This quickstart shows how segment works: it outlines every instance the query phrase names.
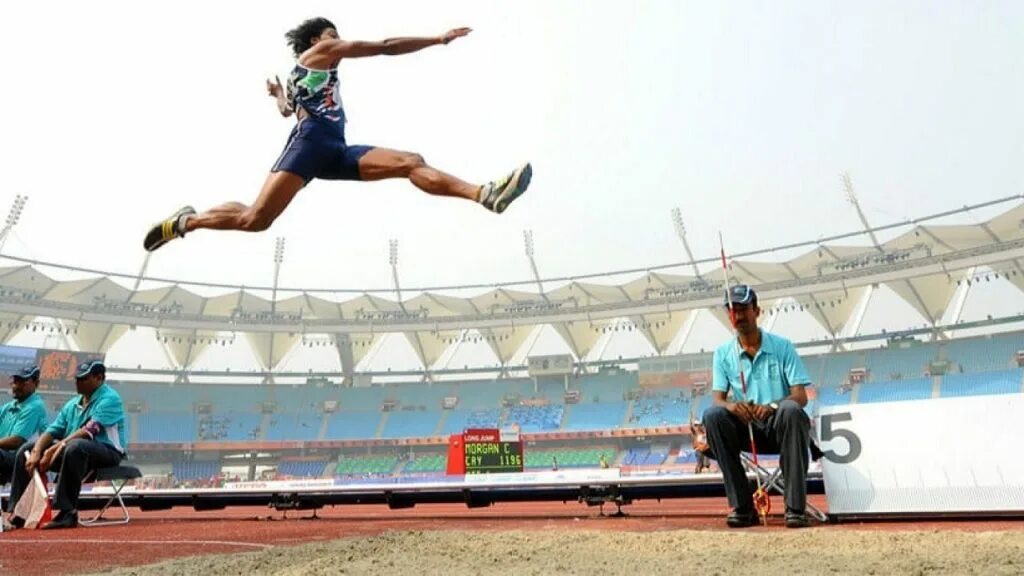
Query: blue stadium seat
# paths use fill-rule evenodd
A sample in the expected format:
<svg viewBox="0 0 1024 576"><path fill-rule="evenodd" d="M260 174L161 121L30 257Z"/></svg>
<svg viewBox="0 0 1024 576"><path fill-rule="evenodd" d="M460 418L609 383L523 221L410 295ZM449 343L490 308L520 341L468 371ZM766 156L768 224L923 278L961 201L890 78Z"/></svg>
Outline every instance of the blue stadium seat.
<svg viewBox="0 0 1024 576"><path fill-rule="evenodd" d="M940 397L958 397L976 395L1017 393L1022 392L1022 376L1024 376L1024 370L1018 369L1005 370L963 374L947 374L943 379L940 389Z"/></svg>
<svg viewBox="0 0 1024 576"><path fill-rule="evenodd" d="M956 373L962 367L964 372L978 372L1000 370L1016 367L1015 356L1016 352L1024 349L1024 333L1017 333L952 340L945 344L945 359L951 363Z"/></svg>
<svg viewBox="0 0 1024 576"><path fill-rule="evenodd" d="M380 437L392 439L432 436L441 416L440 411L409 411L402 410L391 412Z"/></svg>
<svg viewBox="0 0 1024 576"><path fill-rule="evenodd" d="M515 406L509 409L505 416L504 425L508 426L514 424L519 426L522 432L530 433L556 430L560 428L565 405L559 404L552 404L544 406Z"/></svg>
<svg viewBox="0 0 1024 576"><path fill-rule="evenodd" d="M382 413L378 410L373 411L353 412L342 411L332 414L328 421L325 438L327 440L370 439L375 437Z"/></svg>
<svg viewBox="0 0 1024 576"><path fill-rule="evenodd" d="M690 415L690 405L688 400L669 395L669 397L642 398L634 402L631 421L626 424L625 428L639 428L663 426L677 426L689 424Z"/></svg>
<svg viewBox="0 0 1024 576"><path fill-rule="evenodd" d="M182 412L150 412L139 414L139 420L138 441L142 443L177 442L196 442L196 421L194 412Z"/></svg>
<svg viewBox="0 0 1024 576"><path fill-rule="evenodd" d="M284 412L271 415L269 428L266 435L266 439L272 441L309 441L318 439L322 420L322 416L319 412L297 413Z"/></svg>
<svg viewBox="0 0 1024 576"><path fill-rule="evenodd" d="M327 461L296 461L282 460L277 467L277 473L282 476L297 477L314 478L323 476L327 465Z"/></svg>
<svg viewBox="0 0 1024 576"><path fill-rule="evenodd" d="M903 380L872 382L861 383L858 393L858 403L886 402L927 399L932 397L933 387L933 379L928 377Z"/></svg>
<svg viewBox="0 0 1024 576"><path fill-rule="evenodd" d="M580 431L585 430L597 430L618 429L622 423L628 406L627 402L611 402L607 403L583 403L572 405L569 409L569 413L564 426L564 430Z"/></svg>
<svg viewBox="0 0 1024 576"><path fill-rule="evenodd" d="M178 481L207 480L220 474L221 467L219 462L215 461L198 461L187 460L172 462L172 472Z"/></svg>

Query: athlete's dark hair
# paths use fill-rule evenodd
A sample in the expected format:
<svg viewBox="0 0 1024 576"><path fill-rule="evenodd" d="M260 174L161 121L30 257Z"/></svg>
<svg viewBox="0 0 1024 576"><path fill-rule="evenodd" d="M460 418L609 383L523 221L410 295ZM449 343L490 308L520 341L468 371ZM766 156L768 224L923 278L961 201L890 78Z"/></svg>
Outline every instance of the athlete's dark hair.
<svg viewBox="0 0 1024 576"><path fill-rule="evenodd" d="M320 36L327 28L336 28L332 22L325 18L319 17L309 19L303 22L298 26L285 34L288 43L297 57L312 46L312 38Z"/></svg>

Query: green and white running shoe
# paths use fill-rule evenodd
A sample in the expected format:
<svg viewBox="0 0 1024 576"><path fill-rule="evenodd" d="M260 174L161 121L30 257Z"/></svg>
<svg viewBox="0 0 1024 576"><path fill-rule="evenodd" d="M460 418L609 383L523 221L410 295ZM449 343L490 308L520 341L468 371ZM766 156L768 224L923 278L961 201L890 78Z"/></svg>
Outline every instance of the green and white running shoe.
<svg viewBox="0 0 1024 576"><path fill-rule="evenodd" d="M532 178L532 164L526 163L503 178L490 182L482 187L480 203L486 208L498 214L503 213L511 203L526 191Z"/></svg>

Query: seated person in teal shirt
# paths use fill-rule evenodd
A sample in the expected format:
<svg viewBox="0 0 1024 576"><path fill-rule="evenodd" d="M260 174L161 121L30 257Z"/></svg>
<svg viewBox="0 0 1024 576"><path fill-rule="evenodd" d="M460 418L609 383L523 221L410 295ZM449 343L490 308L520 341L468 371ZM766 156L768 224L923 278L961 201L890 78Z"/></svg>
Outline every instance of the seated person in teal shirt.
<svg viewBox="0 0 1024 576"><path fill-rule="evenodd" d="M711 456L716 459L723 475L729 504L732 510L727 519L727 526L735 528L751 526L757 522L750 485L740 459L740 452L750 451L748 423L752 426L758 452L778 453L785 484L786 526L792 528L806 527L806 478L809 462L810 438L810 421L803 409L807 403L805 387L811 384L805 368L790 340L758 328L757 321L760 312L755 291L747 285L737 285L729 291L733 312L731 320L738 334L714 352L712 385L713 405L703 415ZM747 393L743 393L739 374L743 370Z"/></svg>
<svg viewBox="0 0 1024 576"><path fill-rule="evenodd" d="M96 360L79 365L76 375L76 386L78 394L65 404L56 418L47 428L36 443L24 446L18 452L11 492L11 501L16 503L24 491L35 469L59 473L53 506L55 513L53 521L45 525L43 529L68 528L78 526L77 505L82 482L89 472L98 468L117 466L125 455L128 435L122 399L114 389L105 383L105 365L100 361ZM10 522L14 528L24 524L23 519L13 517Z"/></svg>
<svg viewBox="0 0 1024 576"><path fill-rule="evenodd" d="M40 369L34 365L28 365L10 376L11 393L14 399L0 406L0 486L11 480L17 451L21 446L44 431L47 421L47 417L45 403L36 392L39 382Z"/></svg>

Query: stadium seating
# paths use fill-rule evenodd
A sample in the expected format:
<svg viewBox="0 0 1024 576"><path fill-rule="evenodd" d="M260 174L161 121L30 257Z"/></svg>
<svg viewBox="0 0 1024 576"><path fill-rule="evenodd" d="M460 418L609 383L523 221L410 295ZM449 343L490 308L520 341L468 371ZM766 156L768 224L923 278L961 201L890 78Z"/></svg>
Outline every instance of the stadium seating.
<svg viewBox="0 0 1024 576"><path fill-rule="evenodd" d="M443 435L459 433L468 428L498 428L501 413L500 409L497 408L476 410L458 409L449 411L442 430Z"/></svg>
<svg viewBox="0 0 1024 576"><path fill-rule="evenodd" d="M698 459L696 451L691 449L682 449L677 455L673 462L676 464L689 464L696 463Z"/></svg>
<svg viewBox="0 0 1024 576"><path fill-rule="evenodd" d="M926 399L932 397L933 389L933 379L928 377L903 380L872 382L861 383L858 394L858 403L885 402Z"/></svg>
<svg viewBox="0 0 1024 576"><path fill-rule="evenodd" d="M180 461L172 462L172 472L178 481L207 480L220 474L221 468L220 463L216 461L201 461L186 460Z"/></svg>
<svg viewBox="0 0 1024 576"><path fill-rule="evenodd" d="M419 382L360 387L297 384L284 386L115 382L125 401L139 404L135 441L142 443L213 441L297 441L419 437L456 433L468 428L493 428L516 424L525 432L610 430L687 424L692 411L699 419L711 404L710 393L696 398L691 408L689 396L681 396L678 389L628 402L625 395L640 388L636 371L582 375L569 381L569 388L580 391L580 402L564 405L565 381L560 378L444 382L428 384ZM818 396L806 407L842 405L852 401L871 402L932 398L933 379L919 376L932 360L948 360L952 371L939 379L939 397L1018 392L1023 373L1015 364L1015 353L1024 348L1024 332L947 341L943 343L919 342L904 348L896 344L883 348L803 357ZM840 389L853 368L867 368L869 380L844 393ZM441 410L442 399L457 396L457 408ZM324 416L324 401L337 400L338 411ZM398 402L390 414L380 410L385 399ZM531 400L545 400L547 405L528 406ZM272 406L273 412L264 416L264 405Z"/></svg>
<svg viewBox="0 0 1024 576"><path fill-rule="evenodd" d="M854 368L865 368L864 354L860 352L853 352L851 353L843 353L831 354L824 356L824 365L821 382L813 382L821 388L831 387L835 388L845 383L848 379L850 370Z"/></svg>
<svg viewBox="0 0 1024 576"><path fill-rule="evenodd" d="M368 475L382 475L391 473L398 462L398 458L393 456L354 456L352 457L342 457L335 467L335 474L339 476Z"/></svg>
<svg viewBox="0 0 1024 576"><path fill-rule="evenodd" d="M651 447L629 448L621 464L627 466L659 466L667 460L668 454L668 447Z"/></svg>
<svg viewBox="0 0 1024 576"><path fill-rule="evenodd" d="M844 392L837 386L815 386L817 395L816 400L820 406L833 406L849 404L852 396L851 392L848 390Z"/></svg>
<svg viewBox="0 0 1024 576"><path fill-rule="evenodd" d="M593 402L608 403L620 402L625 400L624 393L638 386L638 373L621 371L617 374L597 374L584 376L576 381L574 385L570 383L570 388L577 388L581 394L581 403L589 403Z"/></svg>
<svg viewBox="0 0 1024 576"><path fill-rule="evenodd" d="M280 476L314 478L323 476L328 462L324 461L287 460L282 460L277 467L277 474Z"/></svg>
<svg viewBox="0 0 1024 576"><path fill-rule="evenodd" d="M323 415L317 412L304 413L300 412L294 413L289 412L273 414L266 435L266 440L275 441L282 441L295 440L306 441L318 439Z"/></svg>
<svg viewBox="0 0 1024 576"><path fill-rule="evenodd" d="M525 451L525 467L531 469L552 469L553 459L557 459L559 469L591 467L599 467L601 456L604 455L606 461L609 465L613 464L616 454L616 449L609 447L598 448Z"/></svg>
<svg viewBox="0 0 1024 576"><path fill-rule="evenodd" d="M446 455L433 454L435 455L419 455L407 463L403 471L406 473L440 473L446 471L447 459Z"/></svg>
<svg viewBox="0 0 1024 576"><path fill-rule="evenodd" d="M883 349L867 351L865 355L865 366L869 371L871 380L883 380L915 378L925 375L929 363L937 359L938 351L938 346L928 343L917 343L906 348L900 347L896 345Z"/></svg>
<svg viewBox="0 0 1024 576"><path fill-rule="evenodd" d="M262 415L252 412L223 411L199 416L197 423L198 427L196 439L200 441L249 441L261 439L261 425Z"/></svg>
<svg viewBox="0 0 1024 576"><path fill-rule="evenodd" d="M326 431L325 439L337 440L358 439L370 439L375 438L382 414L378 409L373 411L355 412L335 412L329 417Z"/></svg>
<svg viewBox="0 0 1024 576"><path fill-rule="evenodd" d="M677 426L689 423L690 415L690 405L688 399L673 397L668 397L645 398L635 401L631 421L624 426L628 428L637 428L661 426Z"/></svg>
<svg viewBox="0 0 1024 576"><path fill-rule="evenodd" d="M823 381L823 373L825 365L825 357L821 355L816 355L814 356L804 356L801 358L804 364L812 383L819 386Z"/></svg>
<svg viewBox="0 0 1024 576"><path fill-rule="evenodd" d="M1007 369L1016 366L1015 355L1018 350L1024 350L1024 333L1020 333L952 340L945 344L945 359L951 363L955 371L959 372L962 367L962 372L980 372Z"/></svg>
<svg viewBox="0 0 1024 576"><path fill-rule="evenodd" d="M618 429L625 417L628 403L619 401L607 403L580 403L568 407L568 415L563 429L574 431Z"/></svg>
<svg viewBox="0 0 1024 576"><path fill-rule="evenodd" d="M140 415L139 420L138 441L142 443L175 442L192 442L196 440L196 432L197 428L195 414L189 411L173 412L164 412L149 412Z"/></svg>
<svg viewBox="0 0 1024 576"><path fill-rule="evenodd" d="M1018 393L1022 392L1022 376L1024 376L1024 370L1017 369L965 374L949 374L944 377L940 390L940 397L955 397L976 395Z"/></svg>
<svg viewBox="0 0 1024 576"><path fill-rule="evenodd" d="M711 407L712 403L712 397L709 390L709 392L699 397L696 411L695 412L695 416L697 421L702 421L704 412Z"/></svg>
<svg viewBox="0 0 1024 576"><path fill-rule="evenodd" d="M498 406L507 395L522 397L530 397L533 393L533 381L526 379L511 379L502 381L486 382L463 382L453 389L452 395L459 397L459 408L478 409L486 409Z"/></svg>
<svg viewBox="0 0 1024 576"><path fill-rule="evenodd" d="M374 411L379 411L383 402L389 394L388 390L382 387L354 387L341 389L339 393L339 405L341 410L357 412Z"/></svg>
<svg viewBox="0 0 1024 576"><path fill-rule="evenodd" d="M529 433L557 430L561 425L564 408L563 404L551 404L544 406L514 406L507 411L503 423L506 427L514 424L519 426L522 432Z"/></svg>
<svg viewBox="0 0 1024 576"><path fill-rule="evenodd" d="M424 437L433 435L441 416L440 411L416 411L400 410L391 412L381 433L381 438L390 438Z"/></svg>

